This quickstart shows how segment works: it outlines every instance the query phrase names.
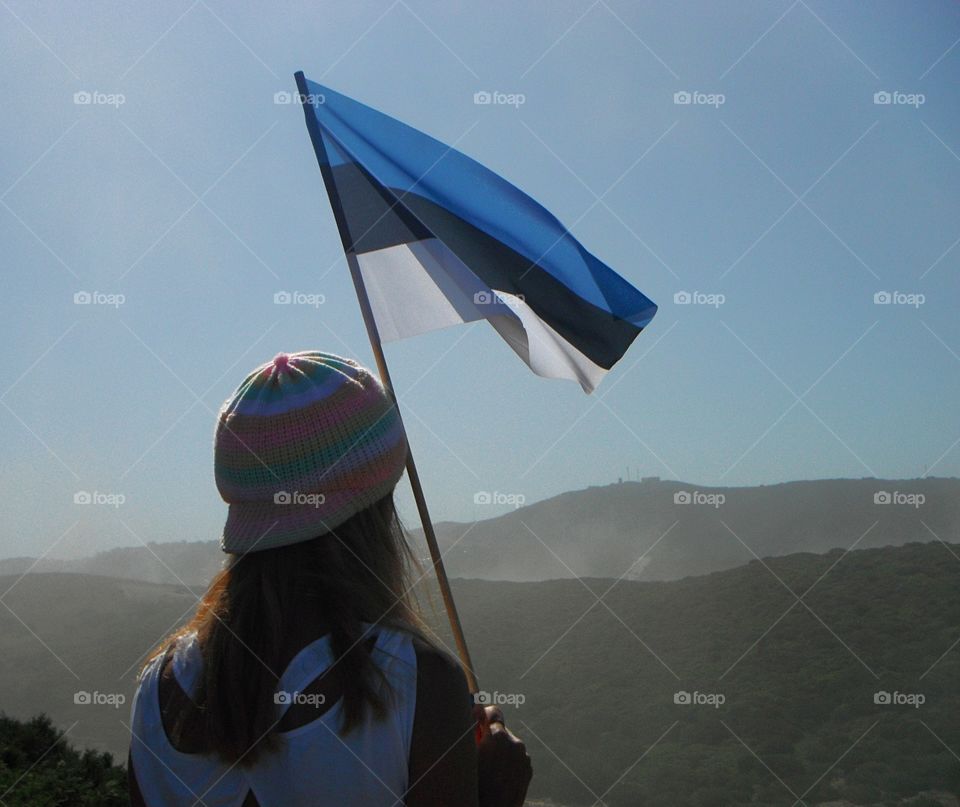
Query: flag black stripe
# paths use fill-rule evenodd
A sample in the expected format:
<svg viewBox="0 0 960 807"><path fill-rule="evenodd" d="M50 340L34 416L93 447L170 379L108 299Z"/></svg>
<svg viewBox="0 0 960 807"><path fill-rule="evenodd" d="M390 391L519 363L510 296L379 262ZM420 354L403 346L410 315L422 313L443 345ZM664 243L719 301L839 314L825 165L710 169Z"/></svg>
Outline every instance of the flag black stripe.
<svg viewBox="0 0 960 807"><path fill-rule="evenodd" d="M338 164L332 168L333 180L336 186L345 215L345 234L341 232L347 250L358 254L433 237L426 227L400 205L396 204L398 193L389 191L381 185L360 166L355 163Z"/></svg>
<svg viewBox="0 0 960 807"><path fill-rule="evenodd" d="M642 329L584 300L544 269L485 232L421 195L384 187L356 162L334 165L331 170L344 216L347 233L341 232L346 248L359 254L432 237L438 238L490 288L521 296L538 316L573 346L601 368L609 369L619 360Z"/></svg>

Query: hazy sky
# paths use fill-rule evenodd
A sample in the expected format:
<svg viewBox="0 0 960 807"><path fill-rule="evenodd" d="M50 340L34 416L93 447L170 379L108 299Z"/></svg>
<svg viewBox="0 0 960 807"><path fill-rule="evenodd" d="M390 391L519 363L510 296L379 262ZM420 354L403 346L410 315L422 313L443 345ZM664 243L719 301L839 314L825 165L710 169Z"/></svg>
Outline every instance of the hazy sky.
<svg viewBox="0 0 960 807"><path fill-rule="evenodd" d="M585 2L493 3L387 2L238 4L204 0L143 4L1 2L0 239L2 244L1 555L73 555L143 541L215 539L226 512L211 478L215 410L250 369L282 350L323 349L374 363L299 106L274 102L298 70L477 157L543 203L592 251L661 306L656 318L591 397L574 383L537 378L484 322L387 345L386 351L434 519L472 520L504 510L472 503L477 490L521 494L528 502L634 473L684 479L701 485L766 483L812 477L955 475L960 471L960 318L956 317L960 250L960 7L951 2ZM276 291L323 295L323 305L274 305ZM523 104L476 105L475 92L522 93ZM73 503L80 491L108 495L100 506ZM411 523L417 523L405 479L399 499ZM697 93L694 104L674 103L677 92ZM90 305L73 302L81 292L99 292Z"/></svg>

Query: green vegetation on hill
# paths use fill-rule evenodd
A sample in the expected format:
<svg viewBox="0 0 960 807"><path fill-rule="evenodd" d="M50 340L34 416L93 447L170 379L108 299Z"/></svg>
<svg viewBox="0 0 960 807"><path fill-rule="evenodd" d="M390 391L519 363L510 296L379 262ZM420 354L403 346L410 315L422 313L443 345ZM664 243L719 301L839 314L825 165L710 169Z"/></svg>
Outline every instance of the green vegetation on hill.
<svg viewBox="0 0 960 807"><path fill-rule="evenodd" d="M936 543L875 550L796 555L753 562L737 569L669 583L621 582L608 592L613 580L558 581L533 585L459 581L455 590L484 689L525 695L519 708L506 707L508 722L528 740L537 771L531 795L591 805L600 797L611 807L647 805L731 806L817 804L842 800L855 805L898 804L927 791L938 791L949 805L960 784L960 547ZM707 703L675 704L677 692Z"/></svg>
<svg viewBox="0 0 960 807"><path fill-rule="evenodd" d="M71 747L47 716L41 715L23 723L0 714L0 800L8 807L115 807L128 804L125 768L115 765L111 755L90 750L80 752Z"/></svg>
<svg viewBox="0 0 960 807"><path fill-rule="evenodd" d="M536 771L530 799L568 806L602 802L610 807L869 805L957 806L960 772L960 546L934 543L769 558L725 571L666 583L592 578L526 584L454 579L453 588L483 688L504 700L508 724L527 741ZM0 609L0 710L24 718L45 710L62 730L79 720L70 740L124 754L127 718L137 660L196 600L182 588L71 574L43 574L24 577L3 600L47 645L46 649L12 614ZM78 689L126 695L123 708L74 703ZM675 703L678 693L689 693L690 703ZM51 650L79 677L79 681L52 655ZM442 633L443 615L433 617ZM0 579L0 590L15 581Z"/></svg>

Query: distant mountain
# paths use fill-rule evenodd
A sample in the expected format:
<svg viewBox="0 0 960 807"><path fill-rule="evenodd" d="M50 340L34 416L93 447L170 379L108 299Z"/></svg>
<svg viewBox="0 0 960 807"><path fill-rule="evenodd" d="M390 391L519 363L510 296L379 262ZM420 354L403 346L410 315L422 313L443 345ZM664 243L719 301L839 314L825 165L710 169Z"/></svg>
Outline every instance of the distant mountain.
<svg viewBox="0 0 960 807"><path fill-rule="evenodd" d="M955 538L960 521L960 480L953 478L929 478L913 480L846 479L802 481L759 487L698 487L680 482L654 480L616 484L566 493L475 524L448 522L435 525L440 545L448 550L444 561L452 576L502 580L542 580L578 576L621 577L640 580L670 580L736 567L755 558L803 552L822 553L834 548L890 546Z"/></svg>
<svg viewBox="0 0 960 807"><path fill-rule="evenodd" d="M565 493L477 523L439 522L435 526L450 576L513 581L559 579L580 576L619 577L640 580L670 580L736 567L758 556L778 556L799 552L824 552L832 548L893 546L955 537L960 523L960 479L927 478L912 480L843 479L793 482L769 486L702 488L680 482L653 480L615 484ZM158 543L115 549L77 560L44 559L36 563L34 572L65 571L166 583L181 581L192 587L203 587L220 567L224 558L215 541ZM21 574L35 562L32 558L0 560L0 574ZM420 527L410 530L425 557Z"/></svg>
<svg viewBox="0 0 960 807"><path fill-rule="evenodd" d="M796 554L668 583L591 578L529 583L454 580L454 591L483 688L504 705L508 723L527 740L536 770L530 797L570 805L587 804L716 807L744 805L871 805L956 806L960 783L960 561L960 545L934 542L892 548ZM46 710L63 729L79 721L68 737L73 744L123 753L134 673L143 654L196 604L184 588L62 573L0 579L4 608L0 610L0 710L20 719ZM444 636L442 615L433 616Z"/></svg>
<svg viewBox="0 0 960 807"><path fill-rule="evenodd" d="M146 545L114 548L91 556L67 560L61 559L20 557L0 560L0 575L21 575L29 570L36 573L65 572L77 574L96 575L157 583L177 583L178 579L188 586L202 590L222 567L225 555L220 551L217 541L150 542Z"/></svg>

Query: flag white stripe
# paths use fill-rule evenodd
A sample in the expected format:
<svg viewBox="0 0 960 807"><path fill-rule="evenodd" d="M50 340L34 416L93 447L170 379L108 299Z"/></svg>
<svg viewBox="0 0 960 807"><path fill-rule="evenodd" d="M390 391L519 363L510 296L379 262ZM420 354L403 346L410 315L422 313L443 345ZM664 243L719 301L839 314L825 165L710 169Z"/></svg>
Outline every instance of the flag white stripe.
<svg viewBox="0 0 960 807"><path fill-rule="evenodd" d="M489 288L439 239L425 239L356 255L381 340L389 342L466 322L487 319L534 373L543 377L576 380L587 393L592 392L607 372L572 345L536 314L523 299L511 293Z"/></svg>

